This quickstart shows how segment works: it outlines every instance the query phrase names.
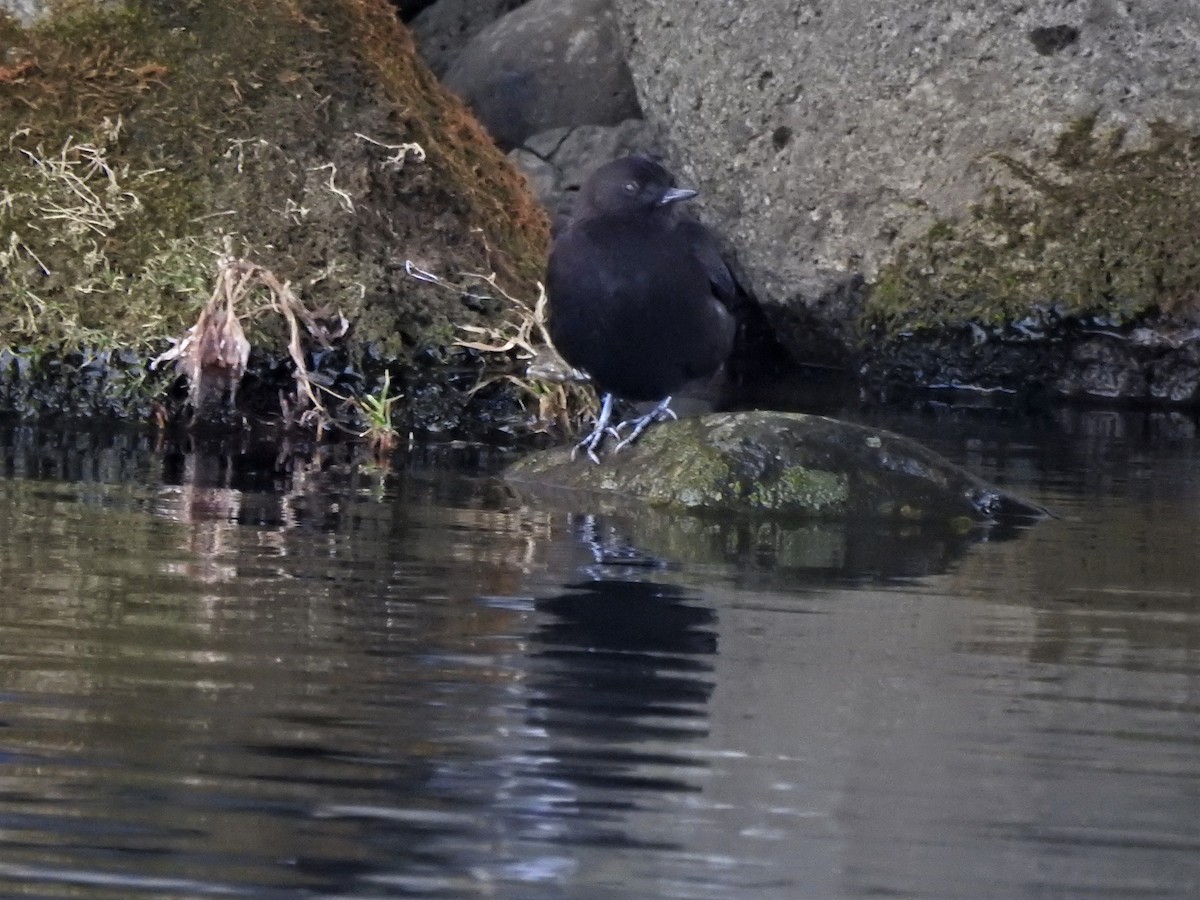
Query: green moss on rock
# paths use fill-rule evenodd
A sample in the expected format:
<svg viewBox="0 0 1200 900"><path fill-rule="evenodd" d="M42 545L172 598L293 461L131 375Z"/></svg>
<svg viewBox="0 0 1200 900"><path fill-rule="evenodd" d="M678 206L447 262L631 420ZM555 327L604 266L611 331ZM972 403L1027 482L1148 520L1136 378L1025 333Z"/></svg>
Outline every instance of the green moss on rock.
<svg viewBox="0 0 1200 900"><path fill-rule="evenodd" d="M646 486L646 498L654 505L670 505L694 508L710 505L737 488L729 461L712 447L696 443L694 434L687 428L672 429L652 429L644 438L643 464L637 480Z"/></svg>
<svg viewBox="0 0 1200 900"><path fill-rule="evenodd" d="M817 513L844 508L849 496L848 487L845 478L835 473L798 466L785 466L780 473L770 480L755 484L748 498L754 505L764 510L779 509L805 509Z"/></svg>
<svg viewBox="0 0 1200 900"><path fill-rule="evenodd" d="M535 453L517 462L504 475L509 481L536 489L573 490L636 499L654 506L679 510L823 519L857 516L903 521L954 523L983 521L1003 511L1036 516L1035 508L1004 495L912 441L887 432L817 416L760 412L719 414L656 425L638 443L593 465L582 453L572 461L568 447Z"/></svg>
<svg viewBox="0 0 1200 900"><path fill-rule="evenodd" d="M1120 131L1098 131L1094 116L1070 124L1051 152L1022 159L1010 154L991 154L995 180L987 196L962 223L937 222L922 239L901 249L892 264L880 271L867 304L865 322L891 334L965 323L996 325L1018 321L1038 308L1052 308L1060 316L1100 315L1113 322L1127 321L1147 312L1194 306L1200 296L1200 136L1160 123L1153 125L1146 146L1129 150Z"/></svg>

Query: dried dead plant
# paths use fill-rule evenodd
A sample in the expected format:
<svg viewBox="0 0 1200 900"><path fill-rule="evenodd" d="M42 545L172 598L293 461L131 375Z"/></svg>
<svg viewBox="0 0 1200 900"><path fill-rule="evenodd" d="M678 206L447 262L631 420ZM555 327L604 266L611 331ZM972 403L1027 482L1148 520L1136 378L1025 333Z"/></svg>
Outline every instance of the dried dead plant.
<svg viewBox="0 0 1200 900"><path fill-rule="evenodd" d="M567 364L553 347L546 323L547 299L543 285L538 284L538 296L532 305L512 295L499 285L496 274L464 273L462 284L453 283L418 267L410 259L404 266L410 277L458 291L482 300L498 296L506 302L510 313L494 325L484 326L461 324L456 326L470 337L454 341L455 345L474 350L489 357L502 359L501 365L510 367L513 359L527 362L523 374L485 372L472 392L499 381L511 383L524 395L532 398L537 404L536 421L540 431L553 424L565 432L575 431L582 420L594 416L599 407L594 390L587 383L587 376ZM487 286L488 294L473 294L482 284Z"/></svg>
<svg viewBox="0 0 1200 900"><path fill-rule="evenodd" d="M176 369L188 379L189 401L194 409L199 409L209 397L221 395L228 391L233 399L246 368L251 348L238 317L238 305L248 289L249 274L238 271L233 259L223 256L218 260L218 274L214 291L202 310L197 321L182 339L150 363L153 368L164 362L175 361Z"/></svg>
<svg viewBox="0 0 1200 900"><path fill-rule="evenodd" d="M101 236L109 234L123 217L141 208L141 201L135 193L125 189L121 181L129 172L119 172L110 165L105 148L92 143L78 143L73 136L67 139L56 155L47 155L40 144L35 151L19 149L36 170L44 188L40 195L40 219L47 222L62 221L67 230L88 231ZM118 118L112 133L114 142L123 124Z"/></svg>
<svg viewBox="0 0 1200 900"><path fill-rule="evenodd" d="M322 401L307 366L302 341L305 335L327 348L347 331L348 321L338 313L332 326L325 324L324 317L308 309L292 291L289 282L282 281L270 270L256 263L234 256L227 239L225 253L218 257L215 287L195 324L168 350L153 360L151 367L174 361L177 370L188 380L190 405L197 410L212 398L229 394L232 402L247 365L251 347L240 321L242 317L251 318L270 312L283 317L289 330L288 352L293 364L298 397L305 408L299 419L300 424L314 426L319 434L334 421ZM249 297L259 288L266 289L266 303L248 310Z"/></svg>

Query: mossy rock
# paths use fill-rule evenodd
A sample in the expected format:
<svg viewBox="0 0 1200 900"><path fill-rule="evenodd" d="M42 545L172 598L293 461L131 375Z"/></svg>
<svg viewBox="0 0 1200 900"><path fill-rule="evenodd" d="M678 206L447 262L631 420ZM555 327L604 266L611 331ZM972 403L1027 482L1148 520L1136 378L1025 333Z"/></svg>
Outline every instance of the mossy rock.
<svg viewBox="0 0 1200 900"><path fill-rule="evenodd" d="M655 425L638 442L596 464L565 446L535 453L515 462L503 475L506 480L519 486L574 490L641 500L653 506L694 512L733 513L830 519L863 516L915 522L936 522L961 530L1003 517L1040 517L1044 512L993 487L912 440L885 431L815 415L766 412L722 413Z"/></svg>
<svg viewBox="0 0 1200 900"><path fill-rule="evenodd" d="M1098 318L1113 326L1156 311L1195 313L1200 290L1200 135L1163 123L1153 123L1146 138L1138 147L1128 147L1123 131L1098 129L1095 115L1070 123L1050 152L993 153L980 161L993 182L985 198L961 221L935 223L923 239L899 248L894 261L879 272L868 299L864 320L885 337L970 324L988 329L1028 320Z"/></svg>
<svg viewBox="0 0 1200 900"><path fill-rule="evenodd" d="M1200 314L1200 135L1165 123L1153 123L1135 147L1121 130L1102 130L1093 115L1067 126L1053 150L990 154L979 161L992 182L986 197L959 221L935 223L923 238L901 246L873 283L859 324L863 377L878 384L1009 392L1024 395L1193 405L1200 401L1200 367L1196 361L1196 322Z"/></svg>
<svg viewBox="0 0 1200 900"><path fill-rule="evenodd" d="M418 361L449 359L461 325L491 328L506 311L502 300L490 304L446 284L430 284L406 272L406 261L451 280L465 273L495 274L497 285L515 297L534 297L549 235L545 218L518 175L459 100L444 90L417 57L411 38L387 0L211 0L173 3L130 0L119 5L65 1L45 20L24 29L0 10L0 346L31 359L132 352L145 361L191 325L213 289L217 255L227 249L276 273L310 309L343 315L352 325L339 350L352 368L381 359L402 368ZM248 315L247 332L254 345L286 358L287 330L278 317Z"/></svg>

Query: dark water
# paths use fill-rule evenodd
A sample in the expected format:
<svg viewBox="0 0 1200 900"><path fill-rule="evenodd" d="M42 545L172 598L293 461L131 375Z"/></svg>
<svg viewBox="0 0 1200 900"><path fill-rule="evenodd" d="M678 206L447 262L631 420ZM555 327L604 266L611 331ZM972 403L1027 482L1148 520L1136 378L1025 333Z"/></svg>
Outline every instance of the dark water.
<svg viewBox="0 0 1200 900"><path fill-rule="evenodd" d="M354 472L338 458L154 448L150 437L18 429L0 435L0 896L27 897L340 896L466 898L1128 897L1200 895L1200 447L1188 418L1079 413L1028 421L945 410L887 422L1059 514L1057 519L963 543L932 534L710 522L646 512L625 519L518 498L485 476L500 460L472 450L416 451L386 477Z"/></svg>

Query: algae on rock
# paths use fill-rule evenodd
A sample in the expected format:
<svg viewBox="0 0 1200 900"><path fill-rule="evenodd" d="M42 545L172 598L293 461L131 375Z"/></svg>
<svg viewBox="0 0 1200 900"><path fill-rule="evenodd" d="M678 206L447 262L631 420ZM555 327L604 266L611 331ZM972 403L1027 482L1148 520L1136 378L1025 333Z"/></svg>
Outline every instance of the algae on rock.
<svg viewBox="0 0 1200 900"><path fill-rule="evenodd" d="M818 416L789 413L747 412L710 415L656 425L637 443L594 464L583 455L574 460L568 447L539 452L519 460L504 473L505 480L524 488L592 492L607 497L623 497L674 510L824 519L859 517L903 522L924 521L961 531L981 522L1008 516L1037 518L1041 511L990 486L913 441L889 432Z"/></svg>
<svg viewBox="0 0 1200 900"><path fill-rule="evenodd" d="M1051 312L1057 318L1095 316L1115 325L1158 311L1179 312L1197 308L1200 301L1200 136L1161 123L1151 127L1148 145L1127 149L1121 132L1097 132L1095 117L1086 117L1066 128L1051 153L1026 157L994 152L983 162L994 167L994 182L987 197L964 222L935 224L922 241L905 246L879 274L867 304L863 319L887 335L972 323L986 327L1004 325Z"/></svg>

